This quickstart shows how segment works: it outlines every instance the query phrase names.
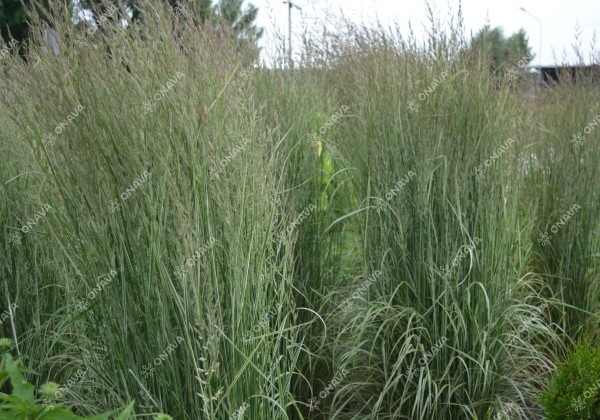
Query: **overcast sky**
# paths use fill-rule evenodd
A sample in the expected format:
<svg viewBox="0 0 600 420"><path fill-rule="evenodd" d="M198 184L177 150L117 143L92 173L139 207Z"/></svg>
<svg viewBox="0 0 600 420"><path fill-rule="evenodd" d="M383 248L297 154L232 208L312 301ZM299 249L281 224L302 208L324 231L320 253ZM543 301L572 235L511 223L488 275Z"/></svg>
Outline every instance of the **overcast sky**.
<svg viewBox="0 0 600 420"><path fill-rule="evenodd" d="M531 64L536 65L540 63L539 49L540 43L540 20L542 25L542 44L541 65L561 64L565 59L571 64L577 61L572 48L578 23L581 31L580 36L585 63L590 64L592 50L590 45L595 30L600 37L600 0L495 0L462 0L462 7L466 30L475 32L489 22L493 27L498 26L503 28L507 36L523 28L527 33L535 57ZM301 7L301 11L293 9L292 14L293 50L297 51L299 44L295 38L304 30L325 17L339 16L343 13L346 17L358 23L372 24L378 17L385 24L397 22L403 34L408 33L408 22L411 21L413 28L419 39L424 39L425 31L423 25L427 25L426 2L421 0L296 0L292 2ZM266 29L263 42L264 52L268 51L275 40L277 31L287 38L288 18L288 6L281 0L249 0L259 8L258 24ZM448 0L432 3L437 11L440 18L447 19L449 9L458 10L459 0ZM519 9L524 7L531 15L526 14ZM596 55L596 60L600 62L600 56ZM599 41L596 49L600 50Z"/></svg>

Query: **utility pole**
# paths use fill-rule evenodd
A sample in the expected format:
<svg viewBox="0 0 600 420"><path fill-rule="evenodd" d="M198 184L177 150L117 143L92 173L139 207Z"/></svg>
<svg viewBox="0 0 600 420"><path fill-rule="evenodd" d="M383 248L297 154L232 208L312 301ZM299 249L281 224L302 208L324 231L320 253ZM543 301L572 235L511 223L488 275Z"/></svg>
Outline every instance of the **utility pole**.
<svg viewBox="0 0 600 420"><path fill-rule="evenodd" d="M284 4L288 4L288 63L290 70L292 67L292 40L291 42L292 28L291 17L292 7L294 7L299 10L301 10L301 8L294 4L291 0L288 0L283 2Z"/></svg>
<svg viewBox="0 0 600 420"><path fill-rule="evenodd" d="M542 64L541 60L542 50L542 23L541 19L540 19L529 12L523 7L520 7L520 10L527 14L539 22L539 50L538 54L539 56L538 60L539 74L539 79L540 83L541 83L543 79L542 70Z"/></svg>

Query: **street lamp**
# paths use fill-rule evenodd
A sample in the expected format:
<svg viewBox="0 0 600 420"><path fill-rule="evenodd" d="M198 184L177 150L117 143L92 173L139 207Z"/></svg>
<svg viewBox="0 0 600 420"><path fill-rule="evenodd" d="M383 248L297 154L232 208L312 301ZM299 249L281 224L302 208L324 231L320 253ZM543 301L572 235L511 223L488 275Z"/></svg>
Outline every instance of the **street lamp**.
<svg viewBox="0 0 600 420"><path fill-rule="evenodd" d="M292 7L296 8L296 9L301 11L302 9L295 4L290 0L288 0L283 2L284 4L288 4L288 60L290 70L292 67L292 42L291 38L292 34L292 20L291 22L292 17L291 13L292 11Z"/></svg>
<svg viewBox="0 0 600 420"><path fill-rule="evenodd" d="M538 48L539 54L538 62L539 68L539 74L540 82L542 79L542 67L541 63L542 49L542 21L538 18L529 12L523 7L520 7L520 10L527 14L533 18L538 21L539 25L539 50Z"/></svg>

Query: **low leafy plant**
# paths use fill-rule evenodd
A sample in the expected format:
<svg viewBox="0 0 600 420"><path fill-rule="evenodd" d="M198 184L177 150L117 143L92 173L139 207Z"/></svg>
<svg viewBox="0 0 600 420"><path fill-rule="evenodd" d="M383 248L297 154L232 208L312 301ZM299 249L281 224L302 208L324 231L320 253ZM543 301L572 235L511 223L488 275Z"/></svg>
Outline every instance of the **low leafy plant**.
<svg viewBox="0 0 600 420"><path fill-rule="evenodd" d="M38 390L39 398L35 398L34 386L25 379L23 373L36 373L23 365L23 357L14 357L3 349L12 347L12 341L3 337L0 341L0 351L4 351L0 365L0 390L10 388L11 394L0 391L0 420L25 420L29 419L44 420L67 420L78 419L109 420L110 416L119 413L116 420L125 420L130 418L134 405L134 400L127 407L103 414L87 417L81 417L74 414L64 406L53 403L48 406L47 402L59 392L59 385L52 382L42 385Z"/></svg>
<svg viewBox="0 0 600 420"><path fill-rule="evenodd" d="M600 419L600 396L599 392L600 386L600 347L597 340L586 336L578 341L565 360L558 368L556 374L550 381L548 387L541 396L540 401L549 420L560 419Z"/></svg>

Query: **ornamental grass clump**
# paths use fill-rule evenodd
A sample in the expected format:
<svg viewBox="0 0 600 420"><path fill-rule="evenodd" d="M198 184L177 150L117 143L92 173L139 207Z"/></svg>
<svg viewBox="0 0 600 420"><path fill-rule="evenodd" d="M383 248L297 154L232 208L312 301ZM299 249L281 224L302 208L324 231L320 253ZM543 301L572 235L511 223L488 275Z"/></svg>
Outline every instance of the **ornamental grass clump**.
<svg viewBox="0 0 600 420"><path fill-rule="evenodd" d="M508 86L498 86L479 58L458 54L462 42L460 31L446 37L440 28L429 49L381 29L368 30L348 25L349 40L335 35L324 39L321 53L337 63L324 82L332 103L349 104L354 116L336 126L335 151L342 168L347 168L357 205L349 201L345 212L331 226L359 233L361 248L346 264L350 268L344 284L314 286L327 294L327 336L332 337L321 353L331 367L311 370L325 384L342 368L350 373L325 408L327 415L361 418L485 418L512 407L511 417L529 418L541 414L536 393L554 367L550 356L560 345L559 335L544 318L525 327L522 339L509 348L504 338L519 328L543 298L536 277L527 275L526 264L530 251L519 247L528 226L520 210L522 180L515 177L516 148L506 148L484 180L477 179L471 170L487 159L511 139L520 138L519 99ZM359 310L343 311L335 309L343 294L349 295L375 270L383 273L364 295ZM378 203L394 185L411 171L416 174L381 209ZM435 81L435 86L421 102L412 103ZM456 251L469 244L462 258L456 258ZM444 72L448 75L441 81L435 78Z"/></svg>
<svg viewBox="0 0 600 420"><path fill-rule="evenodd" d="M442 28L434 18L427 43L381 27L366 28L338 21L336 33L309 34L295 67L267 68L221 25L201 24L156 2L140 2L143 23L128 21L127 27L100 26L91 33L73 25L65 9L45 23L34 17L28 61L9 52L0 63L0 331L14 339L3 344L30 356L31 366L42 374L26 376L34 388L51 380L64 385L64 399L79 416L133 404L130 412L139 417L192 420L231 418L329 418L350 419L543 418L540 397L566 348L585 328L598 326L598 206L595 188L599 165L596 123L598 90L562 86L530 93L491 73L489 59L470 49L462 27ZM44 25L50 25L60 39L60 53L57 57L45 42ZM595 407L590 389L577 385L587 409ZM558 391L544 398L545 408L565 403Z"/></svg>
<svg viewBox="0 0 600 420"><path fill-rule="evenodd" d="M40 385L47 376L63 384L79 369L86 372L84 379L72 384L67 394L74 410L84 415L114 409L134 399L136 416L165 412L178 419L227 418L246 402L250 404L244 414L249 418L278 418L298 410L292 387L293 378L298 377L297 363L306 349L299 345L300 326L294 324L292 242L273 246L272 228L281 233L292 218L271 199L284 193L281 170L285 157L276 146L279 138L264 127L251 87L263 75L259 68L251 79L240 75L241 68L257 65L232 35L209 24L199 28L191 18L175 16L170 6L147 2L141 6L145 24L130 22L127 28L103 27L87 38L88 46L76 42L82 29L74 26L66 14L54 17L50 24L61 40L59 57L46 47L41 22L34 21L29 55L40 57L40 62L6 59L2 64L0 114L1 179L0 226L19 228L46 203L52 208L18 244L7 243L0 250L1 294L19 304L14 322L0 327L18 338L20 350L30 355L34 367L45 375L31 380ZM243 339L272 307L281 307L271 316L265 338L251 341ZM52 132L80 104L82 111L66 125L52 145L43 142L44 134ZM211 171L233 150L240 152L222 168L218 178L211 178ZM111 270L117 273L108 280L100 277ZM176 348L168 346L182 338ZM83 301L91 293L95 298Z"/></svg>

